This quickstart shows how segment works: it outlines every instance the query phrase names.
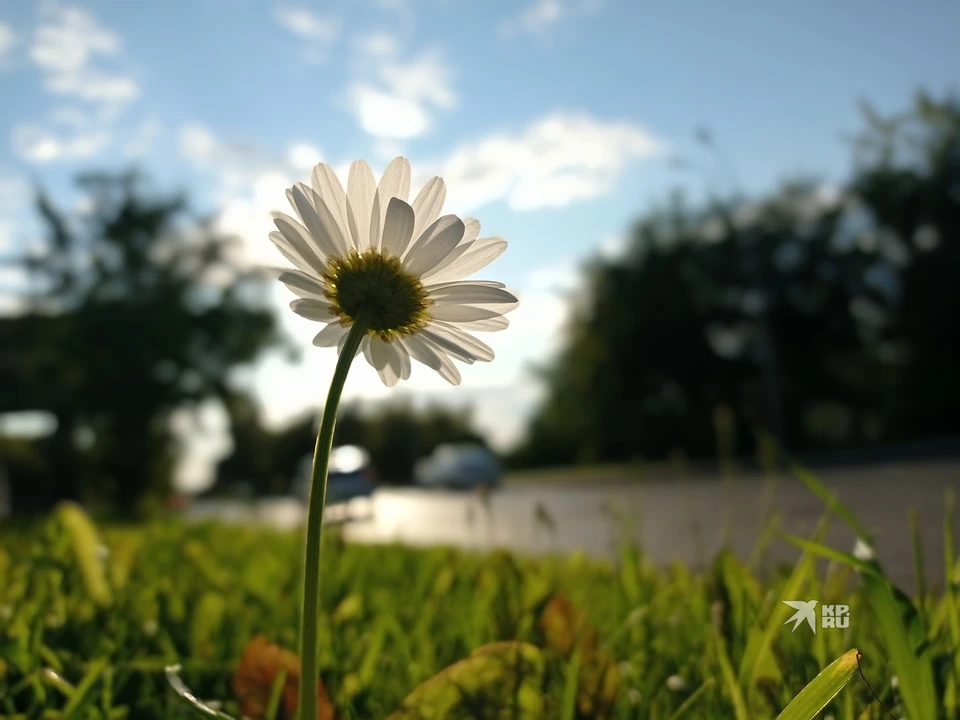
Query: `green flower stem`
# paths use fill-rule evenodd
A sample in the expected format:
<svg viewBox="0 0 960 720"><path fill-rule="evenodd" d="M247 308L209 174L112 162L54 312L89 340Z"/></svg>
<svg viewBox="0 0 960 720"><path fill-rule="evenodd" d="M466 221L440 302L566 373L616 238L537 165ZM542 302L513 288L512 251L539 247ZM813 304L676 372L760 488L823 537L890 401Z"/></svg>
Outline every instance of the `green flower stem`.
<svg viewBox="0 0 960 720"><path fill-rule="evenodd" d="M350 366L368 329L368 323L364 313L360 314L351 327L336 367L324 409L315 447L312 469L307 521L300 646L301 668L299 691L299 720L315 720L317 716L317 686L318 668L317 664L320 566L322 522L327 484L328 467L338 407Z"/></svg>

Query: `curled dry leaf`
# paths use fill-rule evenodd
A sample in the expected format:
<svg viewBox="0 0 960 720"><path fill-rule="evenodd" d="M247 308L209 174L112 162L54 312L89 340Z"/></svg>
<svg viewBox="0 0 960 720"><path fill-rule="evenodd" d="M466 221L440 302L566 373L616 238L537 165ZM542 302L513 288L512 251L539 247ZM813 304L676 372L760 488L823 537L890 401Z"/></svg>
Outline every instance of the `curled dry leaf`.
<svg viewBox="0 0 960 720"><path fill-rule="evenodd" d="M285 678L281 694L278 717L287 720L293 720L297 709L300 675L300 659L299 655L270 642L261 634L251 639L246 648L233 678L232 687L241 703L243 715L254 719L265 717L277 676L283 671ZM318 709L317 720L335 720L334 708L321 682L318 678Z"/></svg>
<svg viewBox="0 0 960 720"><path fill-rule="evenodd" d="M608 717L613 707L619 689L620 681L618 665L610 653L598 646L598 633L588 622L583 611L563 595L555 593L545 605L540 617L540 627L547 647L568 660L579 646L580 655L577 700L578 710L581 716L595 718Z"/></svg>

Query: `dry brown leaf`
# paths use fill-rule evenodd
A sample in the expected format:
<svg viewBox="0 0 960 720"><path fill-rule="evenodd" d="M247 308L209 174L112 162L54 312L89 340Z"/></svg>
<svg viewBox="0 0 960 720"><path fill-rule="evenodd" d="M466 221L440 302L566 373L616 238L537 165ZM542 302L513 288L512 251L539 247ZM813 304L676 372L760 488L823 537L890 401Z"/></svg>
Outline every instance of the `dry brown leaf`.
<svg viewBox="0 0 960 720"><path fill-rule="evenodd" d="M300 673L300 659L299 655L270 642L262 635L257 635L249 641L233 678L232 687L242 705L242 714L253 719L265 717L274 683L279 673L284 670L286 674L281 697L279 717L285 720L292 720L295 716L298 700ZM334 708L322 683L318 678L318 709L317 720L335 720Z"/></svg>

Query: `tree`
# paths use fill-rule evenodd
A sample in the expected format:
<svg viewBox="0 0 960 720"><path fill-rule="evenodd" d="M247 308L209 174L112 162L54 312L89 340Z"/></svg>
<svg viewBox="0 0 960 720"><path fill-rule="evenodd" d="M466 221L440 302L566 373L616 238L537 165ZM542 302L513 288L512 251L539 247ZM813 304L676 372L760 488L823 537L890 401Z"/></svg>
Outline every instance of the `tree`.
<svg viewBox="0 0 960 720"><path fill-rule="evenodd" d="M57 428L49 443L50 492L39 501L48 503L64 497L101 500L124 514L136 511L146 495L167 491L177 450L169 425L171 411L216 396L228 402L234 397L230 372L238 365L254 361L263 349L278 340L259 278L235 262L236 239L217 235L209 220L194 220L184 197L148 193L142 176L131 172L120 175L90 174L77 180L92 208L85 216L67 216L41 190L37 204L47 232L40 249L16 261L28 272L31 288L24 313L0 320L0 410L47 410L57 418Z"/></svg>
<svg viewBox="0 0 960 720"><path fill-rule="evenodd" d="M867 112L867 129L856 139L856 169L850 182L837 195L825 194L815 182L792 182L764 198L691 208L679 198L636 223L626 255L615 260L596 260L588 270L587 289L575 308L562 351L542 373L548 392L515 459L521 465L664 457L676 446L697 457L716 453L712 413L719 405L733 408L741 451L749 449L752 429L777 427L788 448L798 450L912 440L935 434L960 434L960 381L954 369L960 364L960 233L960 105L951 98L938 102L922 94L911 111L889 120Z"/></svg>

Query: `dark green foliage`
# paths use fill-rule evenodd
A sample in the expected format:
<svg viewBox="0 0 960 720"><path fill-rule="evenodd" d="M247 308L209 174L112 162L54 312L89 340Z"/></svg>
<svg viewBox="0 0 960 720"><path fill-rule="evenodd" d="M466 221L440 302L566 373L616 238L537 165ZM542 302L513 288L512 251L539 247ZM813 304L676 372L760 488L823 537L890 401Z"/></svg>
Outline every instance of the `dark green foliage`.
<svg viewBox="0 0 960 720"><path fill-rule="evenodd" d="M230 371L237 365L253 361L275 338L273 317L260 294L261 281L235 264L235 240L217 235L208 223L192 220L183 199L146 193L141 177L133 173L120 176L90 175L78 180L93 208L87 215L67 216L41 191L37 203L47 231L41 247L22 260L32 282L24 313L0 321L0 411L45 410L57 418L57 430L37 448L44 465L39 479L19 463L11 468L15 506L21 511L63 498L94 498L121 513L136 512L145 496L163 494L169 486L175 450L169 424L171 411L212 397L231 398Z"/></svg>
<svg viewBox="0 0 960 720"><path fill-rule="evenodd" d="M625 256L591 263L585 292L578 301L562 352L542 373L549 391L514 462L525 465L663 458L676 447L697 458L717 453L713 412L719 405L733 408L738 452L751 450L755 430L766 428L793 450L865 446L960 434L960 375L960 290L960 104L950 98L939 103L921 94L913 110L887 121L868 114L868 126L855 145L857 165L852 180L832 198L815 183L792 183L763 200L719 202L698 210L678 199L636 223Z"/></svg>

